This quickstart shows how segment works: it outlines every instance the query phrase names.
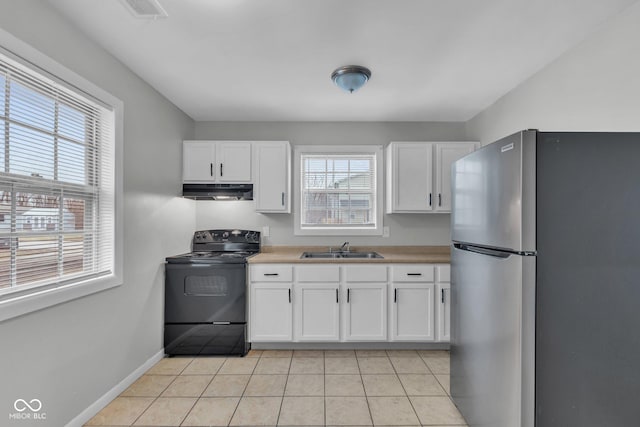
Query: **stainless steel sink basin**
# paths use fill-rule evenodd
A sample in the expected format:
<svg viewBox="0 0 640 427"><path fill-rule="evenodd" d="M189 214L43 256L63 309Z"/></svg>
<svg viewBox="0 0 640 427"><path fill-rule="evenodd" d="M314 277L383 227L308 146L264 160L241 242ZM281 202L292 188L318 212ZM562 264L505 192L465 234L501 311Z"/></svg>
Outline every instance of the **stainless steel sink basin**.
<svg viewBox="0 0 640 427"><path fill-rule="evenodd" d="M319 259L317 258L326 259L383 259L383 256L376 252L303 252L300 258L303 259Z"/></svg>

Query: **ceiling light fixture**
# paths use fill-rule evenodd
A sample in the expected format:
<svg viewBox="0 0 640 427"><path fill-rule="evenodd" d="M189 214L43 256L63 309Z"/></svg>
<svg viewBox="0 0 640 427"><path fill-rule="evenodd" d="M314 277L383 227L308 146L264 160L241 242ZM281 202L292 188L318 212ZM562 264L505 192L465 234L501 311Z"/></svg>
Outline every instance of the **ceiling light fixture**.
<svg viewBox="0 0 640 427"><path fill-rule="evenodd" d="M371 72L369 69L362 66L354 65L340 67L332 72L331 78L338 87L347 92L352 93L362 87L371 77Z"/></svg>

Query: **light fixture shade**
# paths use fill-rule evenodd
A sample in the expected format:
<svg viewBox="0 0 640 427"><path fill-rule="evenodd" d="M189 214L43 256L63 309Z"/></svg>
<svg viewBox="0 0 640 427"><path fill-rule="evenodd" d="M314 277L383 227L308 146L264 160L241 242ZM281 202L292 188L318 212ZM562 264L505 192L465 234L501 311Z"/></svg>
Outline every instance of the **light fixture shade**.
<svg viewBox="0 0 640 427"><path fill-rule="evenodd" d="M347 92L352 93L362 87L371 77L371 71L365 67L354 65L350 65L348 66L344 66L337 69L332 73L331 78L338 87Z"/></svg>

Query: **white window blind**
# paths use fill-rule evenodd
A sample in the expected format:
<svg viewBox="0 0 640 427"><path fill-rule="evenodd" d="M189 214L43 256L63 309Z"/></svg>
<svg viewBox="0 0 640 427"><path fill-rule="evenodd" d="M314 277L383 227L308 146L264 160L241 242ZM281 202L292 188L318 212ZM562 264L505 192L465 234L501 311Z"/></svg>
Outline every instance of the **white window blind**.
<svg viewBox="0 0 640 427"><path fill-rule="evenodd" d="M301 227L332 228L371 228L376 226L376 156L372 154L302 154L300 159L301 169Z"/></svg>
<svg viewBox="0 0 640 427"><path fill-rule="evenodd" d="M90 278L112 273L114 266L114 113L112 109L78 91L77 93L39 71L35 71L0 53L0 299L70 284Z"/></svg>

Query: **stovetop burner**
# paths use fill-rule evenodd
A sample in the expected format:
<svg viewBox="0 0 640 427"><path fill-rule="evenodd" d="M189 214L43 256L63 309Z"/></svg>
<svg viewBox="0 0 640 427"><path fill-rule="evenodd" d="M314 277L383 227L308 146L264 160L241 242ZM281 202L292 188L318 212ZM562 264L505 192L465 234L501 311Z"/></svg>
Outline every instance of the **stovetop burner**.
<svg viewBox="0 0 640 427"><path fill-rule="evenodd" d="M165 258L168 263L176 263L187 264L191 263L198 264L209 263L213 264L222 263L242 263L246 262L246 258L259 252L260 246L260 233L255 231L241 230L207 230L195 232L192 242L193 252Z"/></svg>

